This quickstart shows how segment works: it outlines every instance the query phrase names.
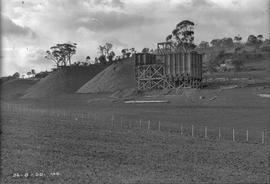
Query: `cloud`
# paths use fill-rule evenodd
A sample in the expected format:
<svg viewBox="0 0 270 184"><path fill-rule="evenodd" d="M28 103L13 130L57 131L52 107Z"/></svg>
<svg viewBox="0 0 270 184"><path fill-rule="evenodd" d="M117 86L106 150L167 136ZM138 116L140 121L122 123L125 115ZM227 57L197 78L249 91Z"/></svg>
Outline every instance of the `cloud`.
<svg viewBox="0 0 270 184"><path fill-rule="evenodd" d="M124 8L124 4L125 5L123 1L119 0L94 0L94 4L98 5L102 4L102 5L115 7Z"/></svg>
<svg viewBox="0 0 270 184"><path fill-rule="evenodd" d="M164 41L166 37L173 29L178 22L187 19L195 22L195 42L198 43L203 40L210 41L215 38L232 37L240 33L244 41L249 34L262 34L267 38L269 35L269 0L262 0L259 2L252 0L228 0L224 1L220 0L82 0L78 1L70 0L25 0L23 5L19 0L4 0L2 9L3 19L3 38L10 38L5 40L4 47L9 49L15 47L15 50L20 50L20 52L14 51L4 59L9 62L8 66L15 65L23 66L30 63L40 68L37 56L25 53L27 48L33 48L43 50L49 49L52 45L69 41L76 42L78 45L77 54L73 57L74 61L85 59L88 54L92 58L97 57L97 46L109 42L113 43L115 49L135 47L139 52L143 47L156 48L156 43ZM38 34L38 39L28 39L37 37Z"/></svg>
<svg viewBox="0 0 270 184"><path fill-rule="evenodd" d="M124 4L125 5L121 0L112 0L111 4L112 2L112 6L124 8Z"/></svg>
<svg viewBox="0 0 270 184"><path fill-rule="evenodd" d="M200 7L206 7L204 8L209 7L211 7L215 5L214 3L209 0L192 0L189 2L187 3L191 5L191 6L196 8L197 6L197 8Z"/></svg>
<svg viewBox="0 0 270 184"><path fill-rule="evenodd" d="M114 11L108 12L103 12L99 11L89 15L81 16L81 19L76 19L75 22L74 27L77 27L82 26L94 31L99 32L97 31L109 32L115 30L139 26L151 22L151 19L145 18L144 16L132 14L122 13Z"/></svg>
<svg viewBox="0 0 270 184"><path fill-rule="evenodd" d="M15 23L9 18L5 16L3 16L2 19L2 28L3 34L8 36L23 37L29 37L33 39L35 39L37 36L35 32L28 27L21 26Z"/></svg>
<svg viewBox="0 0 270 184"><path fill-rule="evenodd" d="M53 63L48 60L47 60L43 57L45 56L45 52L43 49L31 47L32 48L24 48L6 49L2 51L3 53L3 60L1 61L1 65L2 71L1 75L9 75L15 73L15 72L24 73L31 70L31 69L35 69L37 72L47 70L51 70L49 69L53 68ZM13 62L16 61L18 62Z"/></svg>

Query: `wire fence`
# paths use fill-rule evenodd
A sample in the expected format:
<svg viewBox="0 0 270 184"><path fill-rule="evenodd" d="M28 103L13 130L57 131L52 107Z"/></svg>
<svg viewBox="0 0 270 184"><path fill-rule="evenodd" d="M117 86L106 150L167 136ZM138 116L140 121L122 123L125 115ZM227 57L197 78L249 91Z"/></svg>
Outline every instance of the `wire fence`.
<svg viewBox="0 0 270 184"><path fill-rule="evenodd" d="M28 116L34 117L37 116L41 116L44 118L55 119L63 121L75 121L93 125L94 126L102 128L106 128L112 130L116 130L133 129L147 131L165 132L177 134L181 136L203 139L208 140L225 141L229 141L243 143L260 144L267 145L270 141L270 135L269 131L262 130L262 131L250 129L233 128L223 127L213 127L205 125L206 126L190 123L162 122L157 120L135 119L127 119L119 115L115 115L107 116L102 113L94 112L79 112L65 110L55 109L39 109L29 105L14 104L2 103L1 108L2 113L8 112L11 113L15 113L23 117Z"/></svg>

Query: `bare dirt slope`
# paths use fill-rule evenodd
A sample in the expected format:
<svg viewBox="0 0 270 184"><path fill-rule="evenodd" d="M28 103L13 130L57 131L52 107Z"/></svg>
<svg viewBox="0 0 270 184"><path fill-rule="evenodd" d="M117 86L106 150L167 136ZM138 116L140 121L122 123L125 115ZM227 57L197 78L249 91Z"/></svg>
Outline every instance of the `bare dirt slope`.
<svg viewBox="0 0 270 184"><path fill-rule="evenodd" d="M1 80L1 99L12 99L17 98L25 94L26 90L30 88L32 86L38 82L36 80L28 79L12 79L10 80L2 82Z"/></svg>
<svg viewBox="0 0 270 184"><path fill-rule="evenodd" d="M122 60L120 63L113 64L97 75L78 90L77 93L99 93L103 92L114 93L118 93L116 94L123 92L128 93L136 88L135 74L134 71L134 65L131 58L130 58Z"/></svg>
<svg viewBox="0 0 270 184"><path fill-rule="evenodd" d="M35 98L46 97L57 96L63 94L67 94L75 92L77 90L84 84L104 69L105 69L105 66L97 65L91 65L93 66L82 67L84 66L77 67L67 68L56 71L52 73L43 79L41 80L35 85L27 90L27 93L21 98Z"/></svg>

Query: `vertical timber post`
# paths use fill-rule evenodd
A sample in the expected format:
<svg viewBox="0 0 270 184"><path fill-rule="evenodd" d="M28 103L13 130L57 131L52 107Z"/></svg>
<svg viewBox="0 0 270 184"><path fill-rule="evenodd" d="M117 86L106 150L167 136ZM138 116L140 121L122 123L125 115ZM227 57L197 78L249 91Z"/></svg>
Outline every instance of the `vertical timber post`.
<svg viewBox="0 0 270 184"><path fill-rule="evenodd" d="M194 126L192 124L192 131L191 134L192 132L192 137L194 137Z"/></svg>
<svg viewBox="0 0 270 184"><path fill-rule="evenodd" d="M221 129L219 127L219 140L221 140Z"/></svg>
<svg viewBox="0 0 270 184"><path fill-rule="evenodd" d="M150 123L151 123L149 119L148 124L148 130L150 130Z"/></svg>
<svg viewBox="0 0 270 184"><path fill-rule="evenodd" d="M232 137L234 143L235 140L235 132L234 127L232 131Z"/></svg>
<svg viewBox="0 0 270 184"><path fill-rule="evenodd" d="M114 116L112 115L111 123L112 125L112 130L114 127Z"/></svg>
<svg viewBox="0 0 270 184"><path fill-rule="evenodd" d="M180 130L180 134L183 135L183 124L181 124Z"/></svg>
<svg viewBox="0 0 270 184"><path fill-rule="evenodd" d="M207 137L207 126L205 126L205 140Z"/></svg>
<svg viewBox="0 0 270 184"><path fill-rule="evenodd" d="M246 131L246 142L250 141L249 140L249 133L247 129Z"/></svg>
<svg viewBox="0 0 270 184"><path fill-rule="evenodd" d="M262 139L261 143L264 144L264 130L262 133Z"/></svg>
<svg viewBox="0 0 270 184"><path fill-rule="evenodd" d="M142 129L142 120L139 121L140 125L140 129Z"/></svg>
<svg viewBox="0 0 270 184"><path fill-rule="evenodd" d="M161 130L161 124L159 120L158 129L160 132Z"/></svg>

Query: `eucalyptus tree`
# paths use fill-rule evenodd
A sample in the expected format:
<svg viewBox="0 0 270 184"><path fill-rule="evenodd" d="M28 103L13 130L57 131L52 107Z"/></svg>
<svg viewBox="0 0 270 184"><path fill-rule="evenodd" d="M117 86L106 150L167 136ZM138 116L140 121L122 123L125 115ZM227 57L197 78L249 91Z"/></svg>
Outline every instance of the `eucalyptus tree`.
<svg viewBox="0 0 270 184"><path fill-rule="evenodd" d="M57 67L62 66L72 65L71 64L71 58L75 53L76 55L76 49L77 44L75 43L65 43L61 44L57 44L54 46L50 47L50 50L47 50L46 53L45 58L52 61L56 64Z"/></svg>
<svg viewBox="0 0 270 184"><path fill-rule="evenodd" d="M194 49L196 47L194 43L194 24L193 22L188 20L186 20L179 22L176 26L176 27L172 32L172 34L171 34L166 37L166 41L169 42L171 42L175 50L181 50L185 52L187 52Z"/></svg>

